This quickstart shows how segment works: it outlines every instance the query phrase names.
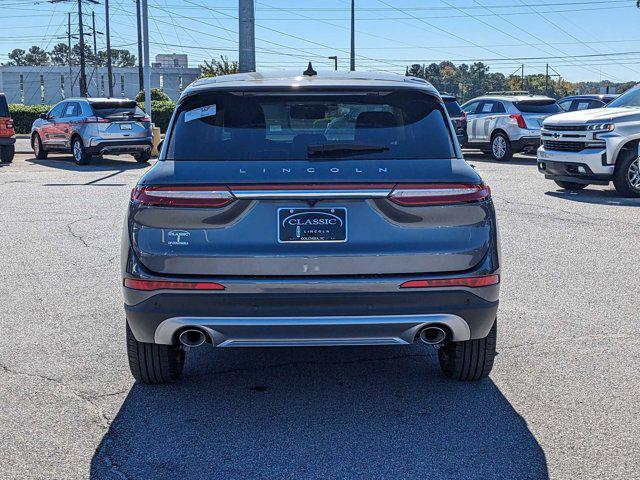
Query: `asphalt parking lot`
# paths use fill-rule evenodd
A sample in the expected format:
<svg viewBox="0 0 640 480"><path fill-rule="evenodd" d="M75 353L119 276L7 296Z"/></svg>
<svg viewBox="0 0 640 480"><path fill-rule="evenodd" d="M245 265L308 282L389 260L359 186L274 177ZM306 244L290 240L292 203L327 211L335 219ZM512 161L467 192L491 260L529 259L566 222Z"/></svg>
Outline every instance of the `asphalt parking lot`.
<svg viewBox="0 0 640 480"><path fill-rule="evenodd" d="M135 386L126 363L119 271L119 238L130 187L146 168L127 158L105 159L81 168L62 156L40 161L20 153L12 165L0 166L0 327L0 477L4 479L313 478L640 479L640 336L639 319L640 200L621 199L612 188L596 187L574 194L563 191L537 173L534 158L520 156L506 164L495 163L477 154L466 154L491 186L501 228L503 252L503 286L499 316L498 358L490 379L477 383L454 383L441 377L433 348L421 345L406 347L229 350L204 348L190 352L183 380L172 386Z"/></svg>

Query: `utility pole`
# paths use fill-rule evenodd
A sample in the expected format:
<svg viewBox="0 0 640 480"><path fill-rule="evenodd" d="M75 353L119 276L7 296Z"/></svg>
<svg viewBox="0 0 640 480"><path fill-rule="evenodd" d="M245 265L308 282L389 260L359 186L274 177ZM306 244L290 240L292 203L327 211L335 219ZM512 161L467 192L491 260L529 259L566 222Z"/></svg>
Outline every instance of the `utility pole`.
<svg viewBox="0 0 640 480"><path fill-rule="evenodd" d="M522 64L521 69L521 88L524 92L525 88L525 81L524 68L524 64Z"/></svg>
<svg viewBox="0 0 640 480"><path fill-rule="evenodd" d="M338 57L336 56L329 56L328 59L333 60L334 60L334 70L337 71L338 69Z"/></svg>
<svg viewBox="0 0 640 480"><path fill-rule="evenodd" d="M143 30L144 52L144 73L145 107L146 113L152 123L151 98L151 86L150 69L149 46L149 36L148 13L148 0L142 0L142 14Z"/></svg>
<svg viewBox="0 0 640 480"><path fill-rule="evenodd" d="M99 4L99 0L77 0L78 15L79 33L80 63L80 95L86 98L87 94L86 68L84 42L84 30L82 8L83 2L94 4ZM76 0L49 0L49 3L55 3L72 2ZM70 39L71 35L69 33L68 39L70 48ZM69 22L69 32L70 30L70 20ZM71 57L71 49L69 54ZM95 28L94 30L94 36L95 34Z"/></svg>
<svg viewBox="0 0 640 480"><path fill-rule="evenodd" d="M70 97L73 97L73 87L72 58L71 35L71 14L69 11L68 16L68 51L67 58L69 70L69 79Z"/></svg>
<svg viewBox="0 0 640 480"><path fill-rule="evenodd" d="M351 34L350 57L350 71L355 71L355 0L351 0Z"/></svg>
<svg viewBox="0 0 640 480"><path fill-rule="evenodd" d="M545 81L545 95L548 96L548 92L549 74L549 65L547 62L546 66Z"/></svg>
<svg viewBox="0 0 640 480"><path fill-rule="evenodd" d="M108 96L109 98L113 97L113 84L112 63L110 41L110 35L109 12L109 0L105 0L105 24L106 34L107 64L108 86Z"/></svg>
<svg viewBox="0 0 640 480"><path fill-rule="evenodd" d="M238 13L239 25L239 68L240 72L253 72L256 70L255 55L255 23L254 4L253 0L239 0L239 9Z"/></svg>
<svg viewBox="0 0 640 480"><path fill-rule="evenodd" d="M138 51L138 63L139 85L139 90L143 91L144 89L143 59L142 42L141 12L140 0L136 0L136 7L137 29Z"/></svg>
<svg viewBox="0 0 640 480"><path fill-rule="evenodd" d="M93 49L94 67L93 71L92 76L95 82L96 88L96 96L100 96L98 83L97 78L98 59L97 52L97 33L95 27L95 13L96 12L92 11L92 25L93 45Z"/></svg>
<svg viewBox="0 0 640 480"><path fill-rule="evenodd" d="M79 36L80 58L80 95L83 97L87 97L87 87L85 67L85 61L84 38L83 20L82 13L82 0L77 0L78 6L79 28Z"/></svg>

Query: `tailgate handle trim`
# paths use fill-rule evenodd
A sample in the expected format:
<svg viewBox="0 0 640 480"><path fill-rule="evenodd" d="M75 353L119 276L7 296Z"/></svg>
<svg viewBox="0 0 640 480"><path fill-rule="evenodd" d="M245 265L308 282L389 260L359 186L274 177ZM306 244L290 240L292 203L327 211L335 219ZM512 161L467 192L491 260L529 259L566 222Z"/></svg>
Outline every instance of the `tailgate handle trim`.
<svg viewBox="0 0 640 480"><path fill-rule="evenodd" d="M261 190L258 189L254 190L231 190L232 194L238 199L283 199L316 198L385 198L391 193L391 189L339 189L335 190L331 189L303 190Z"/></svg>

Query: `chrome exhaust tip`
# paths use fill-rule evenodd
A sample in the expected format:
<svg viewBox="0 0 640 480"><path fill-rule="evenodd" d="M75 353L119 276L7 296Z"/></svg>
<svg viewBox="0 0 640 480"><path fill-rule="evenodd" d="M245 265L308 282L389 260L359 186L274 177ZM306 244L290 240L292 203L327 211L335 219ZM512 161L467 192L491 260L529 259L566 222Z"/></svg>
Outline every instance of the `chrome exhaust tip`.
<svg viewBox="0 0 640 480"><path fill-rule="evenodd" d="M186 329L180 333L178 339L180 343L183 347L198 347L204 344L206 340L206 335L201 330L197 329Z"/></svg>
<svg viewBox="0 0 640 480"><path fill-rule="evenodd" d="M428 326L419 331L419 337L421 341L427 344L432 345L436 345L441 344L445 340L447 335L445 331L441 328L436 326Z"/></svg>

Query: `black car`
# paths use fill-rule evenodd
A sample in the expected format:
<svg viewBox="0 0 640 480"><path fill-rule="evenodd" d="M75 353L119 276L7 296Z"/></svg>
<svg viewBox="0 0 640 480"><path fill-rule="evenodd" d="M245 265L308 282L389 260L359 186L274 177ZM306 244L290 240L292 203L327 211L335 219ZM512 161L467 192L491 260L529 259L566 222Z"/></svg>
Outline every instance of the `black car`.
<svg viewBox="0 0 640 480"><path fill-rule="evenodd" d="M564 97L557 102L560 107L565 111L574 111L599 108L602 108L619 96L618 95L612 94L587 94L583 95L577 95Z"/></svg>
<svg viewBox="0 0 640 480"><path fill-rule="evenodd" d="M458 380L476 380L489 375L495 355L500 263L496 218L489 188L461 155L440 95L425 80L386 74L320 73L309 68L305 73L241 74L198 80L183 92L172 118L158 162L144 174L132 192L122 242L122 268L129 364L135 379L148 384L176 381L182 370L187 350L207 343L216 347L241 347L405 345L421 342L436 346L442 373Z"/></svg>
<svg viewBox="0 0 640 480"><path fill-rule="evenodd" d="M462 110L460 105L455 96L447 94L442 94L441 96L447 111L450 117L460 145L462 148L467 142L467 118L466 113Z"/></svg>

